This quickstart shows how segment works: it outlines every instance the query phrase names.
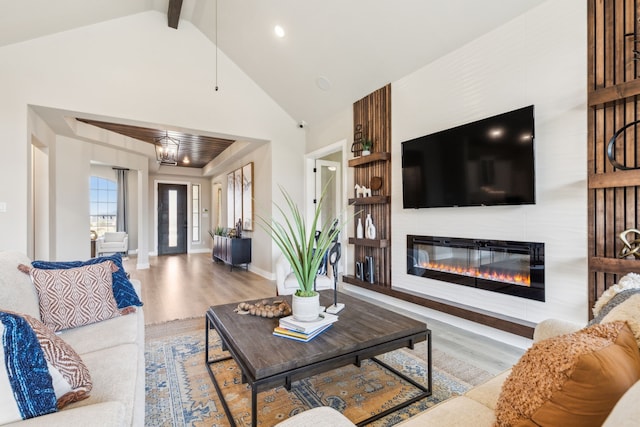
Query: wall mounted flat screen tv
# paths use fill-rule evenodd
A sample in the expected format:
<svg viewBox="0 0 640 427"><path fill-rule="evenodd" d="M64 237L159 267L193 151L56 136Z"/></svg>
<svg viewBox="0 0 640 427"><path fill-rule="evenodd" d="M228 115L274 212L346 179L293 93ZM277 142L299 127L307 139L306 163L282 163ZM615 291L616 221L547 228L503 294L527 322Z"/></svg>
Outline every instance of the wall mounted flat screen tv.
<svg viewBox="0 0 640 427"><path fill-rule="evenodd" d="M420 208L535 204L534 143L534 105L403 142L402 151L403 208Z"/></svg>

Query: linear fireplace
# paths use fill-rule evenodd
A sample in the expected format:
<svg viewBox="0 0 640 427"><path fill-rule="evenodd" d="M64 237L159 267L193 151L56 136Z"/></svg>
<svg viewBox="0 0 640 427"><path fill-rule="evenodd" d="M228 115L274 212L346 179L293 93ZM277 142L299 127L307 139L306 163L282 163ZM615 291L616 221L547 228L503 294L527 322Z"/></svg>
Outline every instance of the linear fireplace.
<svg viewBox="0 0 640 427"><path fill-rule="evenodd" d="M544 243L489 240L407 235L407 274L424 277L540 301L545 301L544 270Z"/></svg>

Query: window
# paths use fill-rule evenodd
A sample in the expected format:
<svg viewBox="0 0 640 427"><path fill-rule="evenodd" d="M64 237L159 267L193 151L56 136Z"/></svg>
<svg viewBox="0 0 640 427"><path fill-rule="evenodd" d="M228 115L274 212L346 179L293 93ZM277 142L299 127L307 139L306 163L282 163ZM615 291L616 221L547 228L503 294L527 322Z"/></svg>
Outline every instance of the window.
<svg viewBox="0 0 640 427"><path fill-rule="evenodd" d="M117 195L117 182L102 178L93 175L90 180L90 229L96 231L99 237L108 231L116 231Z"/></svg>
<svg viewBox="0 0 640 427"><path fill-rule="evenodd" d="M192 187L192 241L196 242L200 241L200 214L199 216L200 208L200 185L194 184Z"/></svg>

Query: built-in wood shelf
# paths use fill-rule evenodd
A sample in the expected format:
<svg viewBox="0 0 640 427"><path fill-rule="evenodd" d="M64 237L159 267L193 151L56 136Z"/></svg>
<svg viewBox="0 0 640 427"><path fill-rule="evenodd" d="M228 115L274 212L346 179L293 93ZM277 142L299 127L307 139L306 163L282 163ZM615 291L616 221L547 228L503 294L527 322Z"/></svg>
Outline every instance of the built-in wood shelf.
<svg viewBox="0 0 640 427"><path fill-rule="evenodd" d="M451 301L428 296L419 296L407 293L397 289L392 288L383 284L373 284L358 279L353 276L343 275L342 281L349 284L365 289L383 294L416 304L481 324L527 338L533 338L533 333L536 325L535 323L522 320L511 317L461 304Z"/></svg>
<svg viewBox="0 0 640 427"><path fill-rule="evenodd" d="M593 90L588 92L588 106L594 108L603 107L608 104L624 102L627 98L631 98L640 95L640 80L636 79L610 86Z"/></svg>
<svg viewBox="0 0 640 427"><path fill-rule="evenodd" d="M391 159L391 154L388 152L374 152L369 155L357 157L348 161L348 167L356 167L361 166L380 161L387 161Z"/></svg>
<svg viewBox="0 0 640 427"><path fill-rule="evenodd" d="M348 199L348 205L362 205L383 204L388 204L390 201L390 196L386 196L378 195L379 196L365 197Z"/></svg>
<svg viewBox="0 0 640 427"><path fill-rule="evenodd" d="M617 274L624 274L632 272L637 273L640 269L640 260L632 259L624 259L601 257L591 257L589 260L589 271L596 272L607 272Z"/></svg>
<svg viewBox="0 0 640 427"><path fill-rule="evenodd" d="M588 188L591 189L606 188L619 187L617 188L626 187L636 187L640 181L640 169L635 170L619 170L614 172L594 174L589 174L588 181Z"/></svg>
<svg viewBox="0 0 640 427"><path fill-rule="evenodd" d="M362 246L377 248L386 248L390 242L386 239L360 239L349 237L349 244L352 244Z"/></svg>
<svg viewBox="0 0 640 427"><path fill-rule="evenodd" d="M376 288L383 285L375 283L373 284L359 279L354 276L348 275L344 275L343 274L342 279L343 282L363 287L372 287Z"/></svg>

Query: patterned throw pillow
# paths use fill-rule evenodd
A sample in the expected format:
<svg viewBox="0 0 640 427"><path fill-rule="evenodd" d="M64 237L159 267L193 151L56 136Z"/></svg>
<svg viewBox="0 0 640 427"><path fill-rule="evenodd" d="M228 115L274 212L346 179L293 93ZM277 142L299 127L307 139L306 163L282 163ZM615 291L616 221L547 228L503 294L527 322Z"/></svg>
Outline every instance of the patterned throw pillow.
<svg viewBox="0 0 640 427"><path fill-rule="evenodd" d="M120 315L112 290L112 272L118 268L111 260L98 264L60 270L44 270L36 268L30 268L29 273L36 288L38 295L41 318L46 325L57 331L85 325L109 319Z"/></svg>
<svg viewBox="0 0 640 427"><path fill-rule="evenodd" d="M32 266L36 268L48 270L57 269L65 269L97 264L107 261L113 261L118 268L118 271L113 272L112 278L113 292L115 298L120 309L132 306L142 306L143 304L140 300L132 284L128 278L122 263L122 259L120 254L94 258L84 261L53 262L37 260L32 262Z"/></svg>
<svg viewBox="0 0 640 427"><path fill-rule="evenodd" d="M577 332L552 338L536 343L527 351L513 368L511 373L504 383L496 407L496 426L531 425L554 425L566 427L578 427L601 426L619 399L640 377L640 353L633 335L626 322L613 322L587 327Z"/></svg>
<svg viewBox="0 0 640 427"><path fill-rule="evenodd" d="M0 348L0 403L0 424L4 424L56 412L57 408L56 396L48 369L46 360L35 333L24 318L7 312L0 312L0 334L2 341Z"/></svg>
<svg viewBox="0 0 640 427"><path fill-rule="evenodd" d="M73 348L43 323L34 317L9 311L3 311L9 315L18 316L24 319L35 335L43 352L51 376L57 402L57 408L61 409L68 404L87 398L92 388L92 380L88 369L81 358Z"/></svg>

